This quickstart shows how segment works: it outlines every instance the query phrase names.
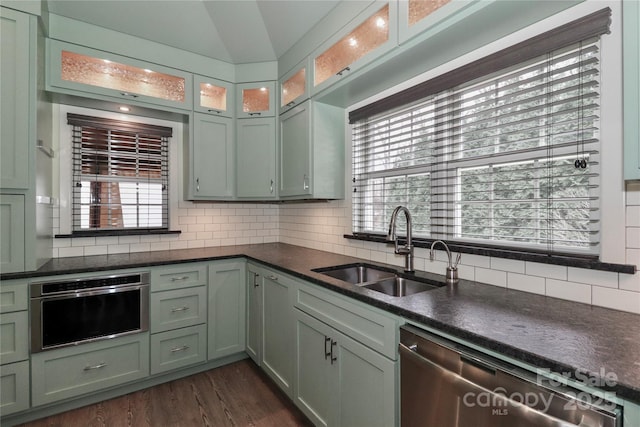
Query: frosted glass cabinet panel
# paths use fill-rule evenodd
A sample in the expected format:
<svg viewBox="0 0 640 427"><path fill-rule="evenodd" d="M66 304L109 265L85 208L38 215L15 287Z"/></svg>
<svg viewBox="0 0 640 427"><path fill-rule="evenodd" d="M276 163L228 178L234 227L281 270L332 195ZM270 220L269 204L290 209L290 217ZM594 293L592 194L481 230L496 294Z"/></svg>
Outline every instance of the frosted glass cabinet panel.
<svg viewBox="0 0 640 427"><path fill-rule="evenodd" d="M309 66L310 61L308 57L307 59L283 76L280 80L280 112L282 113L294 107L309 98L310 67Z"/></svg>
<svg viewBox="0 0 640 427"><path fill-rule="evenodd" d="M49 66L47 88L53 91L69 93L79 91L142 102L188 109L192 109L192 75L181 71L112 54L71 44L48 39Z"/></svg>
<svg viewBox="0 0 640 427"><path fill-rule="evenodd" d="M234 101L234 88L232 83L227 82L202 76L194 75L194 110L204 113L228 117L233 117Z"/></svg>
<svg viewBox="0 0 640 427"><path fill-rule="evenodd" d="M417 35L423 34L426 36L429 29L451 17L467 8L470 12L474 9L480 8L490 3L475 0L399 0L399 43L401 44Z"/></svg>
<svg viewBox="0 0 640 427"><path fill-rule="evenodd" d="M412 26L426 17L436 10L443 6L452 0L408 0L408 26Z"/></svg>
<svg viewBox="0 0 640 427"><path fill-rule="evenodd" d="M344 36L329 48L314 59L314 86L318 86L334 75L349 71L349 66L364 56L382 45L389 40L389 4L384 6L349 33Z"/></svg>
<svg viewBox="0 0 640 427"><path fill-rule="evenodd" d="M238 118L275 116L275 82L257 82L255 83L246 83L238 84L236 88L238 97L237 114Z"/></svg>

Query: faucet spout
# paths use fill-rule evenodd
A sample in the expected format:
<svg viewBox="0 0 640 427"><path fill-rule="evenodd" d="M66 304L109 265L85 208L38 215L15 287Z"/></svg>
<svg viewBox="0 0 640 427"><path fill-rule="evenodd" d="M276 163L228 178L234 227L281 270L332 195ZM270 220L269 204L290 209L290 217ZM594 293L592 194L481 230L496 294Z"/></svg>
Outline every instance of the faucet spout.
<svg viewBox="0 0 640 427"><path fill-rule="evenodd" d="M405 255L405 272L414 272L412 233L412 218L408 209L403 206L399 206L394 209L391 216L388 234L387 235L387 241L394 243L394 253ZM405 214L406 222L407 236L405 245L403 247L399 247L398 240L396 233L396 229L397 217L401 212Z"/></svg>
<svg viewBox="0 0 640 427"><path fill-rule="evenodd" d="M437 244L441 244L447 252L448 260L448 265L446 269L446 281L450 283L457 283L459 279L458 278L458 273L457 266L459 262L461 257L461 253L459 252L454 264L452 261L452 255L450 250L448 246L443 240L437 240L432 243L430 250L430 260L433 261L435 257L434 249Z"/></svg>

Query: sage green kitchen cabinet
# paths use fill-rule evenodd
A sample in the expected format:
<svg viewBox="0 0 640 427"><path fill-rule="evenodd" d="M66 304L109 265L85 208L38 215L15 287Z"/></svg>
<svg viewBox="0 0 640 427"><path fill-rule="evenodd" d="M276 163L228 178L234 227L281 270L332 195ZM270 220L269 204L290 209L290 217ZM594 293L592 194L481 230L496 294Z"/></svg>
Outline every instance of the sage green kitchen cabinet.
<svg viewBox="0 0 640 427"><path fill-rule="evenodd" d="M0 6L0 93L0 109L2 113L0 117L0 189L28 189L30 184L29 172L30 108L30 98L29 94L33 93L32 83L30 77L30 42L31 38L30 15L5 8Z"/></svg>
<svg viewBox="0 0 640 427"><path fill-rule="evenodd" d="M294 351L293 322L293 297L297 282L277 271L250 264L248 268L249 305L248 312L247 352L253 359L258 358L258 364L289 397L293 399Z"/></svg>
<svg viewBox="0 0 640 427"><path fill-rule="evenodd" d="M140 333L111 339L32 354L31 359L32 379L32 406L37 406L51 403L64 399L81 396L133 381L143 379L149 375L150 346L148 333Z"/></svg>
<svg viewBox="0 0 640 427"><path fill-rule="evenodd" d="M399 23L398 31L399 33L399 43L402 44L417 35L423 34L438 25L443 25L443 21L457 13L464 11L466 9L471 12L477 10L481 5L479 1L439 1L427 2L420 0L407 0L398 2L399 10L398 9Z"/></svg>
<svg viewBox="0 0 640 427"><path fill-rule="evenodd" d="M160 106L164 110L180 112L180 110L193 111L193 78L191 73L106 52L53 39L47 39L48 70L47 77L47 90L55 92L143 106Z"/></svg>
<svg viewBox="0 0 640 427"><path fill-rule="evenodd" d="M0 414L4 416L25 410L29 408L29 360L5 365L0 368Z"/></svg>
<svg viewBox="0 0 640 427"><path fill-rule="evenodd" d="M0 314L0 364L3 365L28 359L29 355L28 351L29 321L27 311L18 311L16 312Z"/></svg>
<svg viewBox="0 0 640 427"><path fill-rule="evenodd" d="M192 365L205 362L206 358L207 350L206 346L207 340L206 332L207 328L207 324L199 324L199 325L177 329L151 335L150 348L150 371L151 375L157 374Z"/></svg>
<svg viewBox="0 0 640 427"><path fill-rule="evenodd" d="M308 99L310 95L310 88L312 79L310 61L310 57L308 57L281 78L279 82L280 90L280 112L281 114Z"/></svg>
<svg viewBox="0 0 640 427"><path fill-rule="evenodd" d="M276 167L276 117L266 117L264 118L238 119L237 124L236 157L236 194L238 199L255 200L272 200L277 198Z"/></svg>
<svg viewBox="0 0 640 427"><path fill-rule="evenodd" d="M236 85L236 118L249 118L270 117L275 116L276 96L275 85L275 81L266 81L262 82L242 83Z"/></svg>
<svg viewBox="0 0 640 427"><path fill-rule="evenodd" d="M296 308L295 312L296 358L296 374L295 403L311 420L317 426L389 426L397 424L395 405L396 394L397 362L390 360L325 324L301 311Z"/></svg>
<svg viewBox="0 0 640 427"><path fill-rule="evenodd" d="M215 359L245 351L246 305L246 283L245 262L241 260L212 262L209 267L208 304L208 360Z"/></svg>
<svg viewBox="0 0 640 427"><path fill-rule="evenodd" d="M152 333L162 332L179 328L207 323L207 290L205 286L197 286L197 287L178 289L152 293L150 297L150 329Z"/></svg>
<svg viewBox="0 0 640 427"><path fill-rule="evenodd" d="M624 176L626 180L640 180L640 59L640 3L636 0L626 0L622 2L623 8L623 64L624 108Z"/></svg>
<svg viewBox="0 0 640 427"><path fill-rule="evenodd" d="M234 141L234 124L233 119L226 117L218 117L201 113L193 113L193 133L188 145L187 162L188 160L186 183L187 199L192 200L228 200L234 197L235 156Z"/></svg>
<svg viewBox="0 0 640 427"><path fill-rule="evenodd" d="M346 26L328 39L312 53L313 63L313 82L311 95L313 96L343 79L347 78L363 67L397 46L397 1L380 1L373 2Z"/></svg>
<svg viewBox="0 0 640 427"><path fill-rule="evenodd" d="M262 275L261 270L257 269L252 263L247 263L247 284L246 282L247 289L246 293L247 297L246 338L246 352L254 362L260 367L262 363L262 314L263 296Z"/></svg>
<svg viewBox="0 0 640 427"><path fill-rule="evenodd" d="M20 195L0 194L0 232L2 236L0 240L0 270L4 273L23 271L25 268L25 237L26 233L25 220L25 195Z"/></svg>
<svg viewBox="0 0 640 427"><path fill-rule="evenodd" d="M279 198L284 199L344 199L345 146L344 141L345 115L343 108L308 100L284 113L280 117L280 149Z"/></svg>
<svg viewBox="0 0 640 427"><path fill-rule="evenodd" d="M232 83L208 77L198 75L194 75L193 89L194 111L216 116L229 117L233 117L235 108L235 91Z"/></svg>

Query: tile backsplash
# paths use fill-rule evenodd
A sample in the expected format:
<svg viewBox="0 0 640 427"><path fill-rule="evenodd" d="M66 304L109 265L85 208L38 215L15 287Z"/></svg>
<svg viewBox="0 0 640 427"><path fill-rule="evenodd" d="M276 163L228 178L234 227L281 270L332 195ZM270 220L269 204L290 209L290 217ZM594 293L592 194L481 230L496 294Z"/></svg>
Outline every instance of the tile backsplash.
<svg viewBox="0 0 640 427"><path fill-rule="evenodd" d="M351 233L351 208L349 200L341 201L282 204L238 204L181 202L177 212L180 234L170 235L75 238L54 238L53 257L61 257L219 246L254 243L281 242L402 266L404 258L393 254L392 248L384 244L344 239L343 235ZM505 259L464 254L459 269L459 277L508 288L632 312L640 314L640 273L631 275ZM640 265L640 183L628 183L626 190L626 263ZM439 250L436 261L429 261L428 250L415 248L415 269L442 274L446 266L445 253ZM54 217L54 226L59 222Z"/></svg>

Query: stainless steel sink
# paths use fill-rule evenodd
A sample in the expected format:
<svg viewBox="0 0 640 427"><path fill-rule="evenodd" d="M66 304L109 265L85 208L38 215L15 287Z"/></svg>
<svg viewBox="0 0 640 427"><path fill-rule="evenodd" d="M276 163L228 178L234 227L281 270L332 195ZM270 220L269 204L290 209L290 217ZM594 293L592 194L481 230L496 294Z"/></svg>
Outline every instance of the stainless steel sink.
<svg viewBox="0 0 640 427"><path fill-rule="evenodd" d="M395 271L382 268L366 264L353 264L349 265L327 267L313 270L314 271L368 289L396 297L401 297L411 295L417 293L437 289L445 284L429 283L404 277Z"/></svg>
<svg viewBox="0 0 640 427"><path fill-rule="evenodd" d="M391 278L379 281L371 284L365 285L363 287L386 294L391 296L400 297L430 290L437 289L439 286L421 282L396 276L396 277Z"/></svg>
<svg viewBox="0 0 640 427"><path fill-rule="evenodd" d="M359 284L367 282L375 282L383 279L395 277L395 273L364 264L353 265L323 268L314 270L314 271L354 284Z"/></svg>

